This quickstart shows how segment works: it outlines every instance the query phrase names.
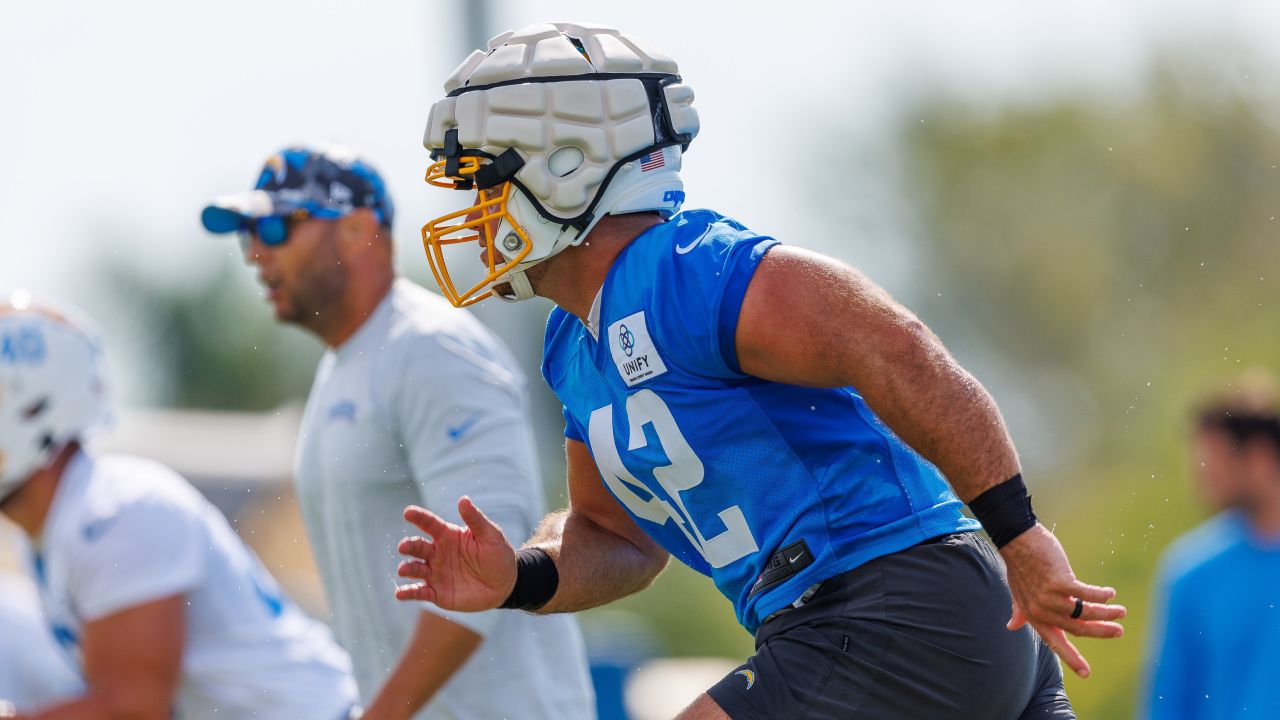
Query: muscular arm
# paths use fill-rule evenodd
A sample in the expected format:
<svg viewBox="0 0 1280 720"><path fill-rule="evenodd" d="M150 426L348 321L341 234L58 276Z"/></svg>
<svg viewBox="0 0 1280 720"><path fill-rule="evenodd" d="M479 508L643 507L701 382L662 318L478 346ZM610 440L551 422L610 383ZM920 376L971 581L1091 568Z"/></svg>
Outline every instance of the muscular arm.
<svg viewBox="0 0 1280 720"><path fill-rule="evenodd" d="M400 659L363 715L368 720L410 719L471 656L484 639L471 630L431 612L423 611L420 615L413 634Z"/></svg>
<svg viewBox="0 0 1280 720"><path fill-rule="evenodd" d="M774 381L820 387L855 386L872 409L903 440L939 468L965 503L1017 473L1020 464L1000 413L988 392L950 356L936 336L888 294L854 269L832 259L799 249L776 246L762 259L746 291L735 336L738 359L743 372ZM1059 542L1043 525L1036 525L1001 548L1014 601L1010 630L1030 623L1060 657L1081 676L1089 675L1089 665L1063 632L1094 637L1120 637L1124 628L1113 621L1124 616L1125 607L1108 604L1116 591L1078 581ZM1087 601L1079 618L1070 617L1076 598Z"/></svg>
<svg viewBox="0 0 1280 720"><path fill-rule="evenodd" d="M89 623L84 627L83 638L84 671L88 692L78 699L54 706L34 716L30 720L168 720L172 715L173 698L180 672L185 630L185 597L174 596L130 608Z"/></svg>
<svg viewBox="0 0 1280 720"><path fill-rule="evenodd" d="M578 611L601 605L637 592L648 586L666 566L669 557L666 551L641 530L607 490L602 482L590 453L584 443L569 438L566 443L570 508L545 517L526 546L543 548L555 561L559 577L557 593L539 612L546 613Z"/></svg>
<svg viewBox="0 0 1280 720"><path fill-rule="evenodd" d="M995 402L983 386L958 364L924 324L863 275L840 262L800 249L781 246L773 248L761 261L745 294L736 335L738 358L743 372L772 381L819 387L855 386L871 408L897 435L942 471L965 502L1020 471L1017 455Z"/></svg>

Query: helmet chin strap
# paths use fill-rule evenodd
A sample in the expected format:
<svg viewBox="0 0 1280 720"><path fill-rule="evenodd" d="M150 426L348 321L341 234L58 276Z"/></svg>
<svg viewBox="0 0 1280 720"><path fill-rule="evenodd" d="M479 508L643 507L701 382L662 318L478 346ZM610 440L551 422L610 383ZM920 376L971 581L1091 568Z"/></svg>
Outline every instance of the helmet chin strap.
<svg viewBox="0 0 1280 720"><path fill-rule="evenodd" d="M491 295L507 303L514 303L531 299L536 296L524 269L517 270L513 269L507 273L497 284L507 283L511 289L511 294L501 294L495 289L491 291Z"/></svg>
<svg viewBox="0 0 1280 720"><path fill-rule="evenodd" d="M523 262L503 275L494 285L508 284L511 289L509 293L500 293L495 290L491 291L491 295L505 302L512 303L528 300L537 297L527 276L528 269L553 257L563 247L579 244L585 235L571 225L557 225L559 230L550 242L553 249L535 260ZM510 208L516 222L520 222L526 232L535 233L538 226L547 227L547 222L536 214L532 207ZM512 229L508 220L503 220L496 234L504 238ZM523 196L519 196L515 203L528 205ZM527 216L531 221L524 221Z"/></svg>

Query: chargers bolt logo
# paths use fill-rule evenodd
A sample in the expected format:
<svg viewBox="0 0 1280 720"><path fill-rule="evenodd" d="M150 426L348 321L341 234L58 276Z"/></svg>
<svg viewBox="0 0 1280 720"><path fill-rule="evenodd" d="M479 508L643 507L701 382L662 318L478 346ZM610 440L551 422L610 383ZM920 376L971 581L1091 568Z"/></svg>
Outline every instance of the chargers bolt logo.
<svg viewBox="0 0 1280 720"><path fill-rule="evenodd" d="M631 357L634 351L635 343L635 334L625 325L619 326L619 333L618 337L619 345L627 357Z"/></svg>
<svg viewBox="0 0 1280 720"><path fill-rule="evenodd" d="M749 690L753 686L755 677L753 671L749 669L743 669L735 672L734 674L743 676L747 682L747 689Z"/></svg>

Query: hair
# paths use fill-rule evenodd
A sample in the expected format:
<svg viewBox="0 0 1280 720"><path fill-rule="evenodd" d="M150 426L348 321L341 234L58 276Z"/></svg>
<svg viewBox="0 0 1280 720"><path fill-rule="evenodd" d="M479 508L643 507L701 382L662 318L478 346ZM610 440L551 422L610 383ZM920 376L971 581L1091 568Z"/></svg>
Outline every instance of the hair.
<svg viewBox="0 0 1280 720"><path fill-rule="evenodd" d="M1234 445L1238 447L1257 441L1268 443L1280 459L1280 398L1275 379L1265 371L1255 370L1230 383L1226 389L1208 397L1201 403L1196 413L1197 427L1200 432L1212 431L1224 433L1232 439Z"/></svg>

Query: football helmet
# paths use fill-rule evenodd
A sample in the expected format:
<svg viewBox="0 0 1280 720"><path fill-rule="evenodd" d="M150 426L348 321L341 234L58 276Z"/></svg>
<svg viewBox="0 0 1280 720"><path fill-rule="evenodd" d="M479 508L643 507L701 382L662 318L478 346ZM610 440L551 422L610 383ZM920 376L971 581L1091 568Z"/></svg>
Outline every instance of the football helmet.
<svg viewBox="0 0 1280 720"><path fill-rule="evenodd" d="M678 212L685 196L679 174L682 155L700 128L691 88L681 81L675 61L615 29L595 25L558 23L534 25L498 35L489 42L487 51L474 51L445 83L446 96L431 107L424 142L432 157L425 181L434 186L477 193L475 204L426 223L422 237L430 265L444 295L456 306L471 305L494 293L495 286L510 284L509 300L523 300L534 296L525 271L570 246L580 244L604 215L656 211L666 217ZM469 242L480 243L487 273L469 288L457 288L445 260L444 247Z"/></svg>
<svg viewBox="0 0 1280 720"><path fill-rule="evenodd" d="M29 292L17 291L0 302L0 501L9 496L34 472L45 466L56 452L72 440L81 440L110 422L110 410L106 398L102 347L98 328L78 309L61 303L33 300Z"/></svg>

